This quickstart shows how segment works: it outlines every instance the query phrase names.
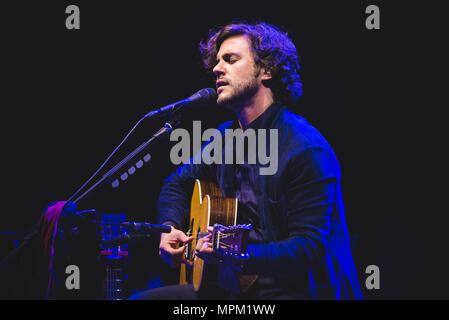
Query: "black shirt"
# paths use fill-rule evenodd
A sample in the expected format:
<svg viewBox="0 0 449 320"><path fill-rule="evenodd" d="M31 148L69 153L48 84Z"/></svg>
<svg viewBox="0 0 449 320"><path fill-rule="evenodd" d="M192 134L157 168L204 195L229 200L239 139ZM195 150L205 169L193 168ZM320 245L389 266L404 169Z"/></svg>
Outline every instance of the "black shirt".
<svg viewBox="0 0 449 320"><path fill-rule="evenodd" d="M257 168L245 162L244 164L239 165L235 165L234 169L235 177L235 193L234 197L238 199L237 224L251 224L252 228L249 235L249 243L262 243L263 239L262 230L264 229L262 223L263 219L259 216L257 204L257 198L254 191L255 181L255 176Z"/></svg>

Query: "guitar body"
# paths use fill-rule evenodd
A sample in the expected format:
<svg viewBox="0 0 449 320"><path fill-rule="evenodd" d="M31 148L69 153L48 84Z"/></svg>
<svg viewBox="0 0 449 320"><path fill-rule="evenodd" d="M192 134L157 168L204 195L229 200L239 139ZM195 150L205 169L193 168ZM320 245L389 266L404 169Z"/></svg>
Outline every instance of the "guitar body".
<svg viewBox="0 0 449 320"><path fill-rule="evenodd" d="M194 234L193 241L186 247L186 258L193 261L193 267L189 267L184 264L181 265L180 276L180 284L187 284L192 283L196 291L199 291L203 281L203 277L207 271L203 260L194 256L194 253L198 240L200 234L208 234L207 227L217 224L228 226L232 226L236 225L237 217L237 206L238 202L236 198L225 198L222 193L218 185L212 182L197 180L195 182L191 204L188 235ZM214 266L207 266L208 268Z"/></svg>

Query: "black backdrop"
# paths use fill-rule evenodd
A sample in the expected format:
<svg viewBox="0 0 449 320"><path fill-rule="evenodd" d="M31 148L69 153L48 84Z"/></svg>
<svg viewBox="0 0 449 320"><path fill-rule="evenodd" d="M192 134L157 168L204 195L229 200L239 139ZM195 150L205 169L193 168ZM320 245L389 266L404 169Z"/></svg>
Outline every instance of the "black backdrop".
<svg viewBox="0 0 449 320"><path fill-rule="evenodd" d="M342 183L347 222L351 235L354 257L365 297L372 299L393 298L449 298L447 215L443 155L446 145L443 136L443 86L444 44L447 40L447 11L442 1L317 1L225 2L83 1L72 1L17 1L2 9L2 68L7 84L2 99L2 211L0 223L2 257L11 249L13 239L5 232L27 232L35 223L47 205L58 200L66 200L98 167L140 117L154 109L189 96L201 88L215 86L201 68L197 42L206 38L211 28L237 19L262 20L283 27L293 39L299 52L304 93L298 105L298 113L320 130L333 147L342 167ZM80 202L80 209L94 208L104 213L126 213L132 220L155 222L155 204L162 181L174 168L168 158L169 144L166 139L152 149L152 160L118 188L103 187ZM163 125L162 120L150 120L140 126L113 160L114 164ZM156 245L135 253L134 265L150 274L158 274L163 268L156 254ZM206 110L188 115L181 125L188 128L192 119L202 119L204 128L215 127L232 116L225 110ZM381 285L380 290L367 290L364 285L367 265L376 265L380 267ZM81 19L80 30L67 30L65 8L71 4L79 5ZM367 30L365 7L375 3L380 9L380 30ZM136 271L135 286L145 286L148 279Z"/></svg>

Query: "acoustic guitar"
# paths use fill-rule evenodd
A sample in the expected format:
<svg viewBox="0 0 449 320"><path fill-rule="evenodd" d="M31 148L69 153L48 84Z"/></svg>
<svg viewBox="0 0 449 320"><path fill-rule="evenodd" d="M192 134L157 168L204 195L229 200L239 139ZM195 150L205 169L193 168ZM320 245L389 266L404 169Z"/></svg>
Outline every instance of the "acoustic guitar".
<svg viewBox="0 0 449 320"><path fill-rule="evenodd" d="M217 184L212 182L199 180L195 181L191 202L189 226L186 235L194 237L192 241L186 245L185 258L191 261L191 266L184 264L181 265L180 276L180 284L188 284L193 283L195 291L199 291L205 283L217 282L220 276L220 263L225 263L230 260L234 261L247 258L247 248L249 235L250 225L236 225L238 200L235 198L225 198ZM207 226L214 226L214 230L212 236L212 240L214 252L221 261L218 265L209 264L205 264L204 260L198 257L194 254L198 239L209 234ZM258 276L254 275L246 275L236 274L239 289L235 291L244 292L254 283Z"/></svg>

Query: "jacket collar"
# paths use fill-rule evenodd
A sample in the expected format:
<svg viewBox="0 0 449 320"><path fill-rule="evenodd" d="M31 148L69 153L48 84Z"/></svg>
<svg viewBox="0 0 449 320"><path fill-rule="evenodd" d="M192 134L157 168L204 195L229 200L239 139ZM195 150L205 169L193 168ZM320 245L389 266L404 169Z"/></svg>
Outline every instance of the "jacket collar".
<svg viewBox="0 0 449 320"><path fill-rule="evenodd" d="M272 122L281 110L287 108L278 102L275 102L267 108L263 113L249 124L243 130L250 128L255 129L266 129L270 127ZM231 129L236 129L240 128L239 122L236 116L234 116L234 119L231 125Z"/></svg>

